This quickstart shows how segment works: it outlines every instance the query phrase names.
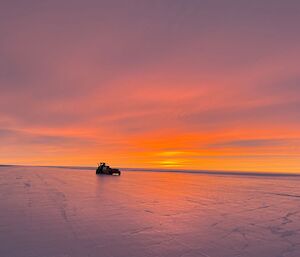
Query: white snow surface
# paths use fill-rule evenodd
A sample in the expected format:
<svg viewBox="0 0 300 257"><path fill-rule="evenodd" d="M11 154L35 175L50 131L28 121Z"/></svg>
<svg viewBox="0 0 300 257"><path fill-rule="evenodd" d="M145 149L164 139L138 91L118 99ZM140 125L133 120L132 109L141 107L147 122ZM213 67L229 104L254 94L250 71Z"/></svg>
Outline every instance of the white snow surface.
<svg viewBox="0 0 300 257"><path fill-rule="evenodd" d="M120 177L110 176L97 176L94 171L57 168L35 167L10 167L0 167L0 257L7 257L159 257L300 257L300 177L214 175L164 172L123 172Z"/></svg>

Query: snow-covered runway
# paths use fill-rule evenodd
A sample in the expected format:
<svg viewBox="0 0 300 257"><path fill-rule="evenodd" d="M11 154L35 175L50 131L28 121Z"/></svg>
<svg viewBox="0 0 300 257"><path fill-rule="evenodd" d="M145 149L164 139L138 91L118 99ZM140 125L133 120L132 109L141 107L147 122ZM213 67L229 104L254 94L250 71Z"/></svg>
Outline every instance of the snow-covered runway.
<svg viewBox="0 0 300 257"><path fill-rule="evenodd" d="M94 171L54 168L28 167L0 167L0 257L86 257L90 256L113 257L202 257L300 257L300 177L267 177L227 176L179 173L139 172L124 172L120 177L108 176L95 176Z"/></svg>

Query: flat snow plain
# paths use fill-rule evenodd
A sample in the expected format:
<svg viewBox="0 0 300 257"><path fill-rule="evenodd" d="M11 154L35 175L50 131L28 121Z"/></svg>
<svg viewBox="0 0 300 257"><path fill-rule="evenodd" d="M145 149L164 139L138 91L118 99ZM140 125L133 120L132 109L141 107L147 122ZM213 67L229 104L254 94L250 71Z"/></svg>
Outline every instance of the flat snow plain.
<svg viewBox="0 0 300 257"><path fill-rule="evenodd" d="M57 168L31 167L0 167L0 257L152 257L289 257L300 257L300 177L248 176L214 175L179 173L139 172L123 172L120 177L108 176L96 176L94 171Z"/></svg>

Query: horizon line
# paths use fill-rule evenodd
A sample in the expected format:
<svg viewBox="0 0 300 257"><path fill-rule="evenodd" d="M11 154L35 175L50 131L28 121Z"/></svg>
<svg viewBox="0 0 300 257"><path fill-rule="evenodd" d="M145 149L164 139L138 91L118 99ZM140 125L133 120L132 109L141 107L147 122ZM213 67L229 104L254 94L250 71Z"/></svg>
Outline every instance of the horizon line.
<svg viewBox="0 0 300 257"><path fill-rule="evenodd" d="M137 171L146 172L152 172L171 173L169 172L178 173L200 174L217 175L225 175L248 176L260 176L287 177L296 176L296 177L300 176L300 172L291 173L291 172L286 173L282 172L266 171L245 171L223 170L212 170L190 169L186 169L154 168L139 168L117 167L124 171L135 172L133 171L139 172ZM89 170L94 170L96 167L88 166L79 166L57 165L33 165L11 164L0 164L0 168L3 167L37 167L58 168L62 168L60 169L66 168L80 170L78 169Z"/></svg>

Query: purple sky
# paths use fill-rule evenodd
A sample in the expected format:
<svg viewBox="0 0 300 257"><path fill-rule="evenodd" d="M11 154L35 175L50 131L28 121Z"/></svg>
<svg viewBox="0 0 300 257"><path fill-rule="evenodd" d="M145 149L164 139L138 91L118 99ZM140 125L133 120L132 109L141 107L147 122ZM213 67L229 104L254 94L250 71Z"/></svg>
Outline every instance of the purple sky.
<svg viewBox="0 0 300 257"><path fill-rule="evenodd" d="M0 163L86 165L93 165L101 158L119 166L145 167L170 167L208 169L300 171L300 32L300 1L176 1L124 1L30 1L0 1L0 128Z"/></svg>

